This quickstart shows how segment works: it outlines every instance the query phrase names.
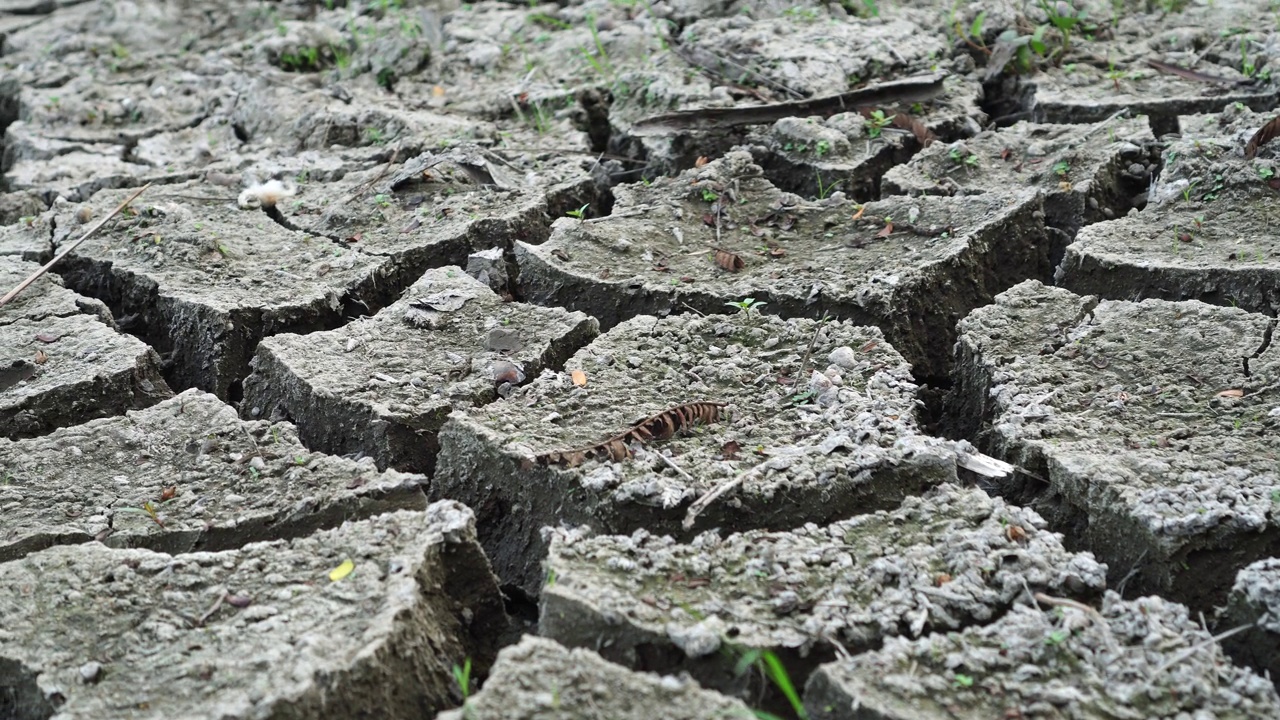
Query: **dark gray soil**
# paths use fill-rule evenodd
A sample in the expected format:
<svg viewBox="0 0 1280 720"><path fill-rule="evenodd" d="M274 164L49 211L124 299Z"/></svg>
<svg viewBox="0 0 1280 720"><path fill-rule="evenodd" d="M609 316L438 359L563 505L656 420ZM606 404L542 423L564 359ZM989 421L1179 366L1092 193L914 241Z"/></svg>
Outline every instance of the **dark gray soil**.
<svg viewBox="0 0 1280 720"><path fill-rule="evenodd" d="M1268 718L1279 716L1275 566L1280 554L1280 244L1280 119L1278 7L1253 0L839 0L566 0L562 3L436 0L0 0L0 294L63 255L0 313L0 718L530 718L749 717L760 710L781 718Z"/></svg>

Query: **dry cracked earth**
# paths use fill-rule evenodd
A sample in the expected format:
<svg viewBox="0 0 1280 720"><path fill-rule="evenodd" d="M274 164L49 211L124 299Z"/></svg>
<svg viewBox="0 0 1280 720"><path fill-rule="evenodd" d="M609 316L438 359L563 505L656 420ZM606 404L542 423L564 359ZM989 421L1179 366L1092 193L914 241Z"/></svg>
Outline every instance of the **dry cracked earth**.
<svg viewBox="0 0 1280 720"><path fill-rule="evenodd" d="M548 2L0 0L0 291L14 286L60 252L67 255L0 313L0 719L130 718L449 718L1247 719L1280 714L1280 342L1280 147L1244 148L1280 105L1280 6L1258 0L1015 2L1004 0L573 0Z"/></svg>

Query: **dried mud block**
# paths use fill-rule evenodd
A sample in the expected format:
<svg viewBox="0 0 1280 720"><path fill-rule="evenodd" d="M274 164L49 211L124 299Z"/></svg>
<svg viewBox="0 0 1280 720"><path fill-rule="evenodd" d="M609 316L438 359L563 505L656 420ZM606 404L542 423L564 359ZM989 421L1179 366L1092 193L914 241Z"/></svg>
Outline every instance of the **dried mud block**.
<svg viewBox="0 0 1280 720"><path fill-rule="evenodd" d="M423 512L390 513L287 542L256 543L239 550L174 556L141 549L112 549L97 545L55 547L0 566L6 581L0 591L0 660L20 718L203 718L229 720L272 717L311 718L364 717L375 707L378 717L419 720L452 703L451 665L469 658L481 674L490 666L506 621L497 585L475 540L471 511L455 503L436 503Z"/></svg>
<svg viewBox="0 0 1280 720"><path fill-rule="evenodd" d="M1260 673L1268 674L1273 681L1280 681L1280 559L1269 558L1249 565L1238 573L1225 606L1219 610L1216 619L1219 631L1227 631L1242 626L1248 627L1243 632L1221 640L1222 646L1237 663L1252 667ZM1273 491L1273 500L1280 505L1280 491Z"/></svg>
<svg viewBox="0 0 1280 720"><path fill-rule="evenodd" d="M1087 606L1039 601L1036 607L1021 603L996 622L957 633L937 634L917 640L889 639L882 649L822 666L813 674L804 691L805 708L814 720L872 717L885 720L968 720L1033 717L1174 717L1243 720L1280 716L1280 701L1272 684L1246 669L1232 665L1206 630L1190 618L1186 608L1155 596L1127 601L1108 591L1099 611Z"/></svg>
<svg viewBox="0 0 1280 720"><path fill-rule="evenodd" d="M78 294L66 288L61 278L50 272L42 275L31 285L7 304L0 313L0 327L18 320L56 322L61 319L83 314L95 317L110 329L115 327L110 311L101 301ZM35 263L22 261L16 257L0 254L0 287L5 288L4 293L17 286L41 267ZM42 342L53 342L46 337Z"/></svg>
<svg viewBox="0 0 1280 720"><path fill-rule="evenodd" d="M1225 64L1201 64L1196 70L1225 79L1226 83L1209 83L1162 72L1144 64L1130 63L1117 70L1085 63L1075 63L1070 73L1061 70L1039 74L1030 82L1034 101L1028 109L1034 121L1065 124L1098 122L1124 111L1131 116L1147 116L1156 136L1178 132L1178 115L1216 112L1238 102L1260 111L1276 107L1280 95L1266 83L1251 86L1239 71ZM1173 52L1167 61L1161 48L1158 55L1150 58L1177 66L1178 60ZM1147 58L1149 50L1138 50Z"/></svg>
<svg viewBox="0 0 1280 720"><path fill-rule="evenodd" d="M1043 192L1046 224L1056 229L1053 258L1060 259L1064 248L1082 226L1124 215L1146 187L1155 168L1150 146L1155 142L1145 120L1116 119L1091 125L1038 125L1024 122L953 143L935 143L905 163L884 173L882 189L885 194L928 195L966 195L1009 192L1009 188L1036 187Z"/></svg>
<svg viewBox="0 0 1280 720"><path fill-rule="evenodd" d="M465 265L471 252L497 247L507 249L517 240L538 243L546 239L551 219L598 201L598 187L579 161L565 160L541 164L528 157L504 164L492 161L489 154L474 145L443 150L429 151L395 164L382 164L371 170L349 173L339 182L311 186L287 203L283 213L289 223L308 232L333 238L346 245L388 260L386 270L363 294L376 296L380 306L395 297L430 267Z"/></svg>
<svg viewBox="0 0 1280 720"><path fill-rule="evenodd" d="M1222 601L1240 567L1280 551L1274 491L1280 483L1280 451L1273 439L1280 430L1280 350L1272 341L1274 318L1197 303L1099 301L1028 281L997 297L995 304L974 312L960 324L952 415L970 421L955 429L971 436L981 428L987 452L1026 470L1007 480L992 481L1010 500L1034 506L1077 547L1089 549L1109 565L1112 583L1131 591L1161 593L1202 611Z"/></svg>
<svg viewBox="0 0 1280 720"><path fill-rule="evenodd" d="M483 689L467 700L462 707L439 715L438 720L550 720L554 718L573 718L583 720L647 720L657 716L674 720L736 720L753 717L752 711L740 701L701 688L689 678L636 673L613 663L586 649L568 649L553 641L526 635L519 643L501 650Z"/></svg>
<svg viewBox="0 0 1280 720"><path fill-rule="evenodd" d="M264 336L337 326L348 312L362 311L360 287L372 284L386 272L385 260L317 237L284 229L262 212L207 205L191 198L208 192L204 185L154 186L117 220L86 241L59 268L70 287L109 303L124 328L142 336L166 358L166 376L175 388L197 387L227 399L236 396L258 341ZM97 216L109 212L131 193L123 189L99 192L89 204ZM54 217L58 228L77 228L70 205ZM75 239L79 232L59 230L58 240Z"/></svg>
<svg viewBox="0 0 1280 720"><path fill-rule="evenodd" d="M518 283L524 296L535 303L559 305L596 316L604 329L639 314L664 315L689 309L709 313L726 313L728 304L751 298L766 304L765 312L819 318L825 315L882 328L896 349L914 365L918 376L941 375L947 366L956 321L1000 291L1025 278L1048 276L1048 254L1040 195L1032 192L1011 196L989 194L963 198L897 197L862 207L837 197L811 204L771 186L746 152L736 152L674 178L616 188L613 214L598 221L557 220L549 241L537 247L517 242L515 254L520 270Z"/></svg>
<svg viewBox="0 0 1280 720"><path fill-rule="evenodd" d="M597 321L579 313L503 301L488 288L456 267L430 270L400 300L371 318L362 319L335 330L304 335L284 334L265 339L259 346L251 374L245 381L242 408L251 417L287 418L297 425L300 438L312 449L337 454L357 453L373 458L379 467L430 473L438 450L437 433L452 409L483 405L544 370L558 370L570 356L599 334Z"/></svg>
<svg viewBox="0 0 1280 720"><path fill-rule="evenodd" d="M52 230L50 223L51 215L41 212L15 221L0 227L0 257L19 259L37 263L42 265L53 257Z"/></svg>
<svg viewBox="0 0 1280 720"><path fill-rule="evenodd" d="M1276 192L1269 186L1277 171L1276 147L1264 145L1253 162L1240 158L1240 150L1269 115L1234 108L1217 116L1184 118L1189 127L1189 136L1171 143L1164 153L1163 168L1149 192L1150 203L1145 210L1113 222L1094 225L1082 231L1069 247L1056 274L1059 284L1075 292L1115 299L1157 298L1171 300L1192 299L1274 315L1280 310L1280 243L1273 233Z"/></svg>
<svg viewBox="0 0 1280 720"><path fill-rule="evenodd" d="M0 510L7 520L0 532L0 562L54 545L98 540L115 547L144 547L170 553L233 548L255 541L298 536L354 518L397 509L420 509L426 505L421 476L378 471L369 460L361 463L311 452L300 443L292 425L240 421L232 407L199 390L191 390L146 409L58 430L44 437L16 441L0 440Z"/></svg>
<svg viewBox="0 0 1280 720"><path fill-rule="evenodd" d="M45 274L0 312L0 437L16 438L33 437L61 427L148 406L173 395L161 374L159 356L144 343L115 329L109 312L101 302L77 295L64 287L57 276ZM40 266L0 256L0 287L13 288Z"/></svg>
<svg viewBox="0 0 1280 720"><path fill-rule="evenodd" d="M738 476L742 486L711 504L695 520L694 529L787 529L810 521L823 523L896 505L904 498L956 477L957 447L922 436L918 427L916 391L907 366L876 328L742 313L736 316L639 317L622 324L574 355L561 373L545 373L501 402L453 414L440 433L441 451L430 494L457 499L477 509L482 539L501 577L535 595L544 580L539 564L546 551L542 527L585 523L601 533L629 533L638 529L690 539L695 532L681 528L693 500Z"/></svg>
<svg viewBox="0 0 1280 720"><path fill-rule="evenodd" d="M907 498L899 509L863 515L824 527L811 523L791 532L754 531L721 539L713 530L684 545L640 531L630 536L592 536L576 531L555 532L546 564L549 580L542 592L539 633L568 645L596 648L605 658L637 669L688 670L705 686L747 698L766 690L759 674L737 672L738 660L752 649L774 652L798 687L817 665L835 658L839 648L855 654L879 647L887 638L953 631L999 618L1031 591L1089 600L1102 594L1106 569L1089 555L1069 553L1034 511L1011 506L978 490L945 485L922 497Z"/></svg>

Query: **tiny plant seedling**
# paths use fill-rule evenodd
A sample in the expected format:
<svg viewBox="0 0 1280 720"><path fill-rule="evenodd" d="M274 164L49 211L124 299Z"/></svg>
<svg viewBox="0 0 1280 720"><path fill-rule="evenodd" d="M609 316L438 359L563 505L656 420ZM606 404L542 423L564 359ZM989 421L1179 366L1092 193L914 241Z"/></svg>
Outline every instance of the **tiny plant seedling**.
<svg viewBox="0 0 1280 720"><path fill-rule="evenodd" d="M824 184L820 171L815 170L818 189L818 200L826 199L833 190L840 185L841 181L836 181L829 184Z"/></svg>
<svg viewBox="0 0 1280 720"><path fill-rule="evenodd" d="M1070 165L1066 160L1061 160L1053 164L1052 169L1053 172L1060 177L1065 177L1070 171Z"/></svg>
<svg viewBox="0 0 1280 720"><path fill-rule="evenodd" d="M455 663L452 667L452 674L455 681L462 696L464 705L468 702L471 692L471 681L472 661L468 656L461 667Z"/></svg>
<svg viewBox="0 0 1280 720"><path fill-rule="evenodd" d="M878 109L870 112L870 116L867 120L868 125L867 134L869 138L876 138L880 137L884 128L891 124L896 115L892 115L886 116L883 110Z"/></svg>
<svg viewBox="0 0 1280 720"><path fill-rule="evenodd" d="M758 302L753 298L746 298L740 301L732 301L726 302L726 306L737 308L739 312L745 314L750 319L752 309L758 312L760 308L766 305L766 303Z"/></svg>
<svg viewBox="0 0 1280 720"><path fill-rule="evenodd" d="M590 204L585 204L578 209L566 211L566 215L580 220L584 219L586 211Z"/></svg>

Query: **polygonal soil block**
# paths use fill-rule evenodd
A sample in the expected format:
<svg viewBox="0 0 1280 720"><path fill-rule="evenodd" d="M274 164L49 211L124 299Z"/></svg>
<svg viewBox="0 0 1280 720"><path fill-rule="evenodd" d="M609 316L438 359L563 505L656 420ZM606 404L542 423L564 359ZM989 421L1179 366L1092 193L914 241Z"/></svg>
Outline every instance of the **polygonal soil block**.
<svg viewBox="0 0 1280 720"><path fill-rule="evenodd" d="M1239 143L1231 136L1179 142L1166 152L1166 164L1151 191L1152 203L1143 211L1113 222L1096 224L1082 230L1067 250L1056 275L1058 284L1075 292L1122 300L1153 298L1172 300L1192 299L1274 315L1280 310L1280 240L1274 234L1276 193L1260 175L1269 169L1274 175L1274 161L1251 164L1234 156Z"/></svg>
<svg viewBox="0 0 1280 720"><path fill-rule="evenodd" d="M949 414L966 420L955 429L970 434L981 429L990 453L1020 467L1024 472L994 483L1013 501L1034 506L1077 547L1088 548L1109 565L1112 582L1136 592L1160 592L1203 611L1221 602L1241 566L1280 551L1280 530L1273 494L1280 481L1280 447L1273 441L1280 429L1280 350L1272 341L1274 318L1198 303L1100 301L1029 281L999 296L994 304L974 312L960 324L955 394Z"/></svg>
<svg viewBox="0 0 1280 720"><path fill-rule="evenodd" d="M178 555L89 545L55 547L0 565L0 661L8 704L19 718L203 718L229 720L281 717L306 719L366 717L374 707L378 717L420 720L454 701L451 667L470 658L477 673L487 672L507 622L498 588L475 539L471 511L455 503L434 503L426 512L394 512L290 541L257 543L232 551Z"/></svg>
<svg viewBox="0 0 1280 720"><path fill-rule="evenodd" d="M607 661L589 650L577 648L571 650L553 641L526 635L519 643L501 650L483 689L469 698L460 708L440 714L437 720L538 720L556 718L575 718L583 720L647 720L656 717L672 720L741 720L754 716L743 702L701 688L689 678L636 673Z"/></svg>
<svg viewBox="0 0 1280 720"><path fill-rule="evenodd" d="M1186 608L1155 596L1126 601L1109 591L1099 609L1040 595L1033 602L1025 599L995 623L954 633L939 633L919 640L889 639L882 649L824 665L813 674L803 693L809 716L817 720L863 717L887 720L988 720L992 718L1080 718L1165 717L1246 720L1280 717L1280 701L1272 684L1250 671L1231 664L1207 630L1190 618Z"/></svg>
<svg viewBox="0 0 1280 720"><path fill-rule="evenodd" d="M386 272L385 260L343 247L327 239L286 230L262 212L211 206L190 198L206 189L201 184L152 187L116 220L79 247L58 269L72 289L102 299L118 313L122 327L146 337L167 359L166 376L177 388L197 387L226 399L235 397L257 342L264 336L283 332L321 329L338 325L346 312L364 302L357 288ZM114 190L97 193L89 204L97 214L107 213L131 193ZM56 215L57 228L74 226L70 206Z"/></svg>
<svg viewBox="0 0 1280 720"><path fill-rule="evenodd" d="M599 332L596 321L580 313L507 302L456 267L430 270L398 301L371 318L360 319L336 330L301 335L281 334L260 342L251 375L244 382L243 412L252 417L286 417L298 426L299 436L310 448L336 454L358 453L373 458L380 467L429 473L435 463L438 431L452 408L482 405L498 398L496 390L504 383L519 384L518 376L535 378L545 369L555 370Z"/></svg>
<svg viewBox="0 0 1280 720"><path fill-rule="evenodd" d="M357 462L313 453L301 445L292 425L239 421L234 409L206 393L193 389L146 409L58 430L47 436L14 442L0 439L0 512L7 518L0 530L0 560L10 560L55 544L101 541L115 547L145 547L171 553L232 548L254 541L292 537L355 518L401 508L420 509L427 504L420 486L424 478L392 471L379 473L371 461Z"/></svg>
<svg viewBox="0 0 1280 720"><path fill-rule="evenodd" d="M789 528L808 522L829 522L862 512L895 506L902 498L956 477L956 455L950 444L923 437L916 426L916 390L905 363L876 330L841 322L820 323L744 312L734 316L639 317L622 324L574 355L561 373L545 373L504 400L471 410L455 411L440 433L441 451L430 495L458 499L477 509L482 538L502 578L535 595L544 580L539 565L544 553L543 526L586 523L601 532L628 533L638 529L693 537L681 524L695 498L739 476L741 487L709 505L693 526L699 529Z"/></svg>
<svg viewBox="0 0 1280 720"><path fill-rule="evenodd" d="M152 349L134 337L117 332L103 303L67 290L57 276L45 274L0 311L0 437L18 438L35 436L61 427L148 406L173 395L160 372L160 359ZM11 257L0 257L0 287L12 288L40 267Z"/></svg>
<svg viewBox="0 0 1280 720"><path fill-rule="evenodd" d="M363 252L388 259L395 272L381 282L391 286L377 289L381 307L430 267L465 264L468 253L493 247L510 248L515 241L538 243L546 239L551 219L598 202L598 188L578 157L543 163L530 156L498 164L474 145L427 152L342 176L341 181L311 184L282 207L285 222L301 230L332 238Z"/></svg>
<svg viewBox="0 0 1280 720"><path fill-rule="evenodd" d="M1027 277L1047 277L1048 254L1040 195L1030 191L1014 196L892 198L862 207L838 198L809 204L770 185L746 152L735 152L675 178L616 188L613 214L595 221L557 220L550 240L538 246L516 244L520 288L528 300L580 310L599 318L603 329L641 313L663 315L690 309L706 313L726 313L726 305L750 298L765 304L764 312L818 318L828 315L863 325L878 325L915 368L918 376L942 375L949 363L955 322L972 308L987 303L994 294Z"/></svg>
<svg viewBox="0 0 1280 720"><path fill-rule="evenodd" d="M1043 191L1046 223L1055 229L1053 259L1060 259L1064 248L1082 226L1125 214L1150 180L1148 165L1152 159L1146 146L1155 142L1147 123L1141 120L1116 119L1089 125L1038 125L1024 122L953 143L935 143L906 162L885 172L881 188L886 195L965 195L1008 192L1010 188L1033 186Z"/></svg>
<svg viewBox="0 0 1280 720"><path fill-rule="evenodd" d="M754 531L721 539L712 531L684 545L640 531L630 536L591 536L571 530L555 533L547 563L548 582L542 593L539 633L569 645L595 648L607 659L645 671L689 670L705 686L749 698L769 689L759 676L739 672L738 661L751 650L773 652L798 686L818 664L834 659L838 652L862 653L899 634L915 637L989 623L1035 591L1089 600L1102 592L1106 569L1088 555L1069 553L1034 511L1008 505L977 490L945 485L921 498L907 498L899 509L864 515L824 527L810 524L791 532Z"/></svg>
<svg viewBox="0 0 1280 720"><path fill-rule="evenodd" d="M1260 673L1268 673L1273 681L1280 680L1280 558L1268 558L1249 565L1238 573L1225 606L1219 610L1216 619L1219 630L1225 632L1239 628L1244 630L1222 640L1222 646L1237 663L1252 667ZM1273 500L1280 505L1280 487L1272 493Z"/></svg>

